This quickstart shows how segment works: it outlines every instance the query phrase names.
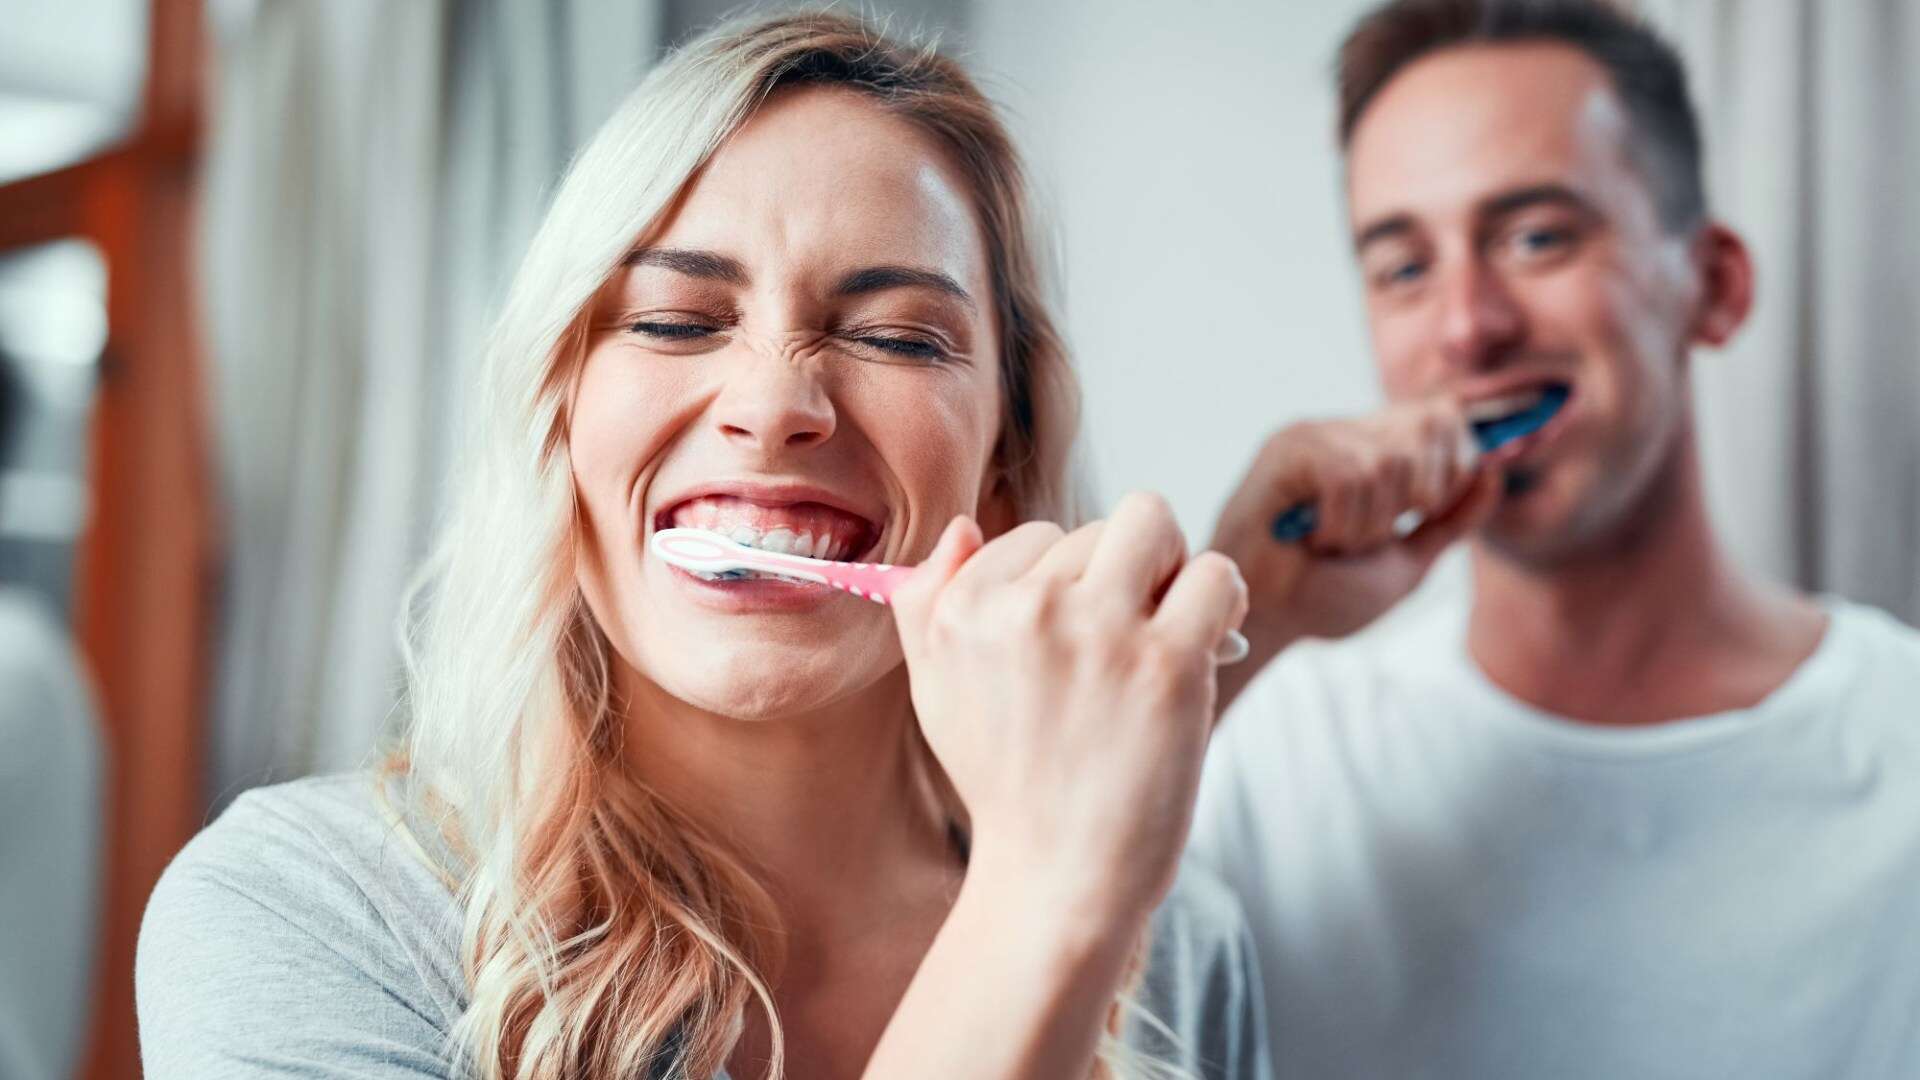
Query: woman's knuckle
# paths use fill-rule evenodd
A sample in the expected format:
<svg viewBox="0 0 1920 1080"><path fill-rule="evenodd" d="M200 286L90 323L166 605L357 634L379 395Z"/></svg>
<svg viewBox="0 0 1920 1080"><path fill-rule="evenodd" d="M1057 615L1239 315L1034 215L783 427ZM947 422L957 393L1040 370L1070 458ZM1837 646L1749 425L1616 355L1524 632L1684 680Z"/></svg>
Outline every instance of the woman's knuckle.
<svg viewBox="0 0 1920 1080"><path fill-rule="evenodd" d="M1206 551L1197 556L1190 565L1190 572L1202 575L1202 580L1214 585L1239 589L1244 587L1244 580L1236 562L1225 554L1215 551Z"/></svg>
<svg viewBox="0 0 1920 1080"><path fill-rule="evenodd" d="M1059 524L1050 521L1037 520L1021 523L1008 532L1008 537L1017 537L1021 540L1046 541L1057 541L1063 534Z"/></svg>
<svg viewBox="0 0 1920 1080"><path fill-rule="evenodd" d="M928 630L937 638L950 641L966 637L978 620L973 596L958 590L949 590L927 615Z"/></svg>
<svg viewBox="0 0 1920 1080"><path fill-rule="evenodd" d="M1008 589L1002 602L1006 618L1011 625L1028 634L1044 633L1053 626L1058 608L1058 594L1052 586L1034 583L1015 586Z"/></svg>
<svg viewBox="0 0 1920 1080"><path fill-rule="evenodd" d="M1148 686L1167 691L1182 685L1192 676L1194 665L1194 650L1189 646L1173 641L1162 635L1150 635L1139 645L1134 658L1135 670Z"/></svg>
<svg viewBox="0 0 1920 1080"><path fill-rule="evenodd" d="M1123 497L1121 509L1151 525L1171 518L1171 510L1165 498L1157 492L1142 490L1135 490Z"/></svg>

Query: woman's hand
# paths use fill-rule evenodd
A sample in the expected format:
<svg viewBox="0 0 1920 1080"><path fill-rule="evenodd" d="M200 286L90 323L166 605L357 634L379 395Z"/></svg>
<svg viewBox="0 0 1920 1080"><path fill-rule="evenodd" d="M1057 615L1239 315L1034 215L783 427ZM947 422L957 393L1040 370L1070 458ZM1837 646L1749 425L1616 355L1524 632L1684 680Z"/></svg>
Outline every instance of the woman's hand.
<svg viewBox="0 0 1920 1080"><path fill-rule="evenodd" d="M1215 649L1247 612L1247 587L1230 559L1211 551L1188 561L1183 538L1162 498L1136 493L1122 500L1111 519L1067 533L1049 523L1026 523L982 546L979 527L964 517L950 525L934 551L894 600L920 726L970 814L973 850L968 876L1005 873L1081 919L1109 917L1122 926L1142 921L1171 885L1188 826L1215 705Z"/></svg>

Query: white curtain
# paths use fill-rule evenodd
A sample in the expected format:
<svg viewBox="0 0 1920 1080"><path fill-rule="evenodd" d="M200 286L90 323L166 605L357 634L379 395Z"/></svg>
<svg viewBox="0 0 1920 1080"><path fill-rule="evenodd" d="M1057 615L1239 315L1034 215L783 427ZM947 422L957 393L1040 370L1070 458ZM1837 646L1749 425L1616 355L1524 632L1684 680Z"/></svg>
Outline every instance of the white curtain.
<svg viewBox="0 0 1920 1080"><path fill-rule="evenodd" d="M1920 623L1920 68L1920 3L1915 0L1642 0L1641 6L1672 35L1687 60L1707 137L1710 198L1717 213L1748 237L1759 268L1759 296L1752 321L1724 354L1700 353L1696 366L1710 493L1717 521L1737 554L1754 570L1813 589L1864 600Z"/></svg>
<svg viewBox="0 0 1920 1080"><path fill-rule="evenodd" d="M211 407L221 473L227 553L210 732L210 797L218 803L257 783L362 764L389 721L399 684L394 626L404 579L421 556L436 513L453 422L473 373L487 321L566 161L660 52L663 0L405 0L235 0L214 6L218 65L202 214L203 308L210 350Z"/></svg>

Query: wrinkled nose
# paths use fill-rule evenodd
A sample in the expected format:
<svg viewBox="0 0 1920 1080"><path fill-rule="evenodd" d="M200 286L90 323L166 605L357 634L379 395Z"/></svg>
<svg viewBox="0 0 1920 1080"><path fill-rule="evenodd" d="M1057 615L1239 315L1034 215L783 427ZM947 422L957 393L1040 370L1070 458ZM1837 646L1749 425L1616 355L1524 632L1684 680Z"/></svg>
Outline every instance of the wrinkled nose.
<svg viewBox="0 0 1920 1080"><path fill-rule="evenodd" d="M730 443L768 453L825 442L835 430L836 416L832 401L811 366L784 358L768 358L741 366L716 400L712 414L720 433Z"/></svg>

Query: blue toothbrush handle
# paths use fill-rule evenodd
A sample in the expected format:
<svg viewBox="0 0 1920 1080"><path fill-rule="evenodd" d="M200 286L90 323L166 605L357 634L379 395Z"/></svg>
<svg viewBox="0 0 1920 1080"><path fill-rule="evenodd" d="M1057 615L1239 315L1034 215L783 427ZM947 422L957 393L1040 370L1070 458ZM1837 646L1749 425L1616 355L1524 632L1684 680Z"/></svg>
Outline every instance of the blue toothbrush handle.
<svg viewBox="0 0 1920 1080"><path fill-rule="evenodd" d="M1302 502L1294 505L1277 515L1271 526L1270 532L1275 540L1285 543L1300 542L1314 531L1318 524L1317 506L1311 502Z"/></svg>

